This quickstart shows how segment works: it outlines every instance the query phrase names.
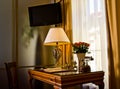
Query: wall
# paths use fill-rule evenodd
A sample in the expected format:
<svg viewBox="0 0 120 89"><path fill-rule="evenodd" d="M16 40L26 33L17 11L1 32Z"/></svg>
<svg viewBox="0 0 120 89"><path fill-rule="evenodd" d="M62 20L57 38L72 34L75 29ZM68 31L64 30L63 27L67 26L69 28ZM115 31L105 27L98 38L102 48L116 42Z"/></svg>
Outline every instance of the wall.
<svg viewBox="0 0 120 89"><path fill-rule="evenodd" d="M19 66L26 66L19 69L19 73L20 81L22 80L22 82L20 82L21 87L26 87L23 89L28 89L28 77L27 70L30 68L28 67L35 64L35 62L34 61L36 53L36 47L37 39L39 31L38 32L36 31L32 34L34 34L34 37L31 39L27 41L22 39L24 39L23 33L24 35L24 31L27 31L32 29L27 25L29 25L28 20L28 14L26 12L27 9L23 9L27 6L43 4L49 3L53 0L16 0L14 1L18 1L18 8L13 8L16 9L17 9L17 13L18 17L16 25L16 27L12 27L15 25L13 23L15 19L13 14L16 12L12 13L13 3L14 0L0 0L0 4L1 8L0 9L0 42L0 87L3 89L8 89L8 86L6 72L4 66L4 62L11 61L13 61L13 57L16 57L16 55L12 56L13 55L12 52L15 47L13 45L13 40L17 40L16 41L18 45L17 48L18 46L17 52L18 50L18 59L14 59L18 61ZM14 36L12 35L16 36L14 35L18 34L18 39L12 37ZM13 28L17 28L16 31L17 33L14 32ZM26 43L28 43L28 46L26 46ZM35 29L39 29L37 28L32 28Z"/></svg>
<svg viewBox="0 0 120 89"><path fill-rule="evenodd" d="M0 3L1 8L0 9L0 32L1 30L0 35L0 67L3 67L4 66L4 62L7 61L12 58L12 4L11 0L1 0Z"/></svg>
<svg viewBox="0 0 120 89"><path fill-rule="evenodd" d="M18 63L18 66L23 68L20 68L19 71L19 81L21 89L24 88L28 89L28 74L27 70L31 68L33 68L38 65L39 66L45 64L51 63L54 62L50 60L50 56L49 58L47 58L49 53L48 54L49 50L46 51L42 49L46 49L43 46L43 42L47 33L48 29L49 31L50 26L44 26L30 27L29 22L29 20L28 7L33 6L45 4L51 3L51 0L18 0L17 7L18 7L17 12L17 22L18 38L18 61L17 59ZM44 54L45 56L43 59ZM42 86L44 86L43 84Z"/></svg>
<svg viewBox="0 0 120 89"><path fill-rule="evenodd" d="M9 61L11 61L12 57L12 0L0 0L0 8L1 6L0 11L0 87L4 89L5 89L9 88L7 86L7 82L6 73L4 69L4 62Z"/></svg>

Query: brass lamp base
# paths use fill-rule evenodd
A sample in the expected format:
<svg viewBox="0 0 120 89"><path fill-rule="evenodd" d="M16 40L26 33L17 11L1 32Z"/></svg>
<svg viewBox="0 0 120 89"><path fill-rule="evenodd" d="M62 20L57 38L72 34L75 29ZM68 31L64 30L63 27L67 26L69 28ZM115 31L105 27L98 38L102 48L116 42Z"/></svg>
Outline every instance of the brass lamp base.
<svg viewBox="0 0 120 89"><path fill-rule="evenodd" d="M62 51L57 45L56 47L53 51L53 55L56 60L56 62L59 60L62 55Z"/></svg>

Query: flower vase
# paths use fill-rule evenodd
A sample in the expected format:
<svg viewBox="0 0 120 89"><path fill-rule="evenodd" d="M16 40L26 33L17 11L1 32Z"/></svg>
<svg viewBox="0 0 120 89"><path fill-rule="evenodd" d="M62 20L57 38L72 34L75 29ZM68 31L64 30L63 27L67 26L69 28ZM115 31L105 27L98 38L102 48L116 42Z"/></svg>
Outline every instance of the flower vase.
<svg viewBox="0 0 120 89"><path fill-rule="evenodd" d="M77 53L78 61L78 70L79 72L83 72L83 68L84 64L85 53Z"/></svg>

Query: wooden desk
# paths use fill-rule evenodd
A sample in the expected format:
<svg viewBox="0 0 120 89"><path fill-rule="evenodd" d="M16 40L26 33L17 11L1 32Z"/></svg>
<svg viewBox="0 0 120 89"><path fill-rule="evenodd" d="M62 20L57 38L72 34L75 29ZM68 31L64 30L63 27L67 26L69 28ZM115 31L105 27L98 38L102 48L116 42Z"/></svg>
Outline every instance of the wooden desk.
<svg viewBox="0 0 120 89"><path fill-rule="evenodd" d="M73 87L73 86L85 83L90 83L90 82L95 84L99 86L99 89L104 89L104 83L103 81L104 77L104 73L103 71L99 71L87 73L70 72L52 73L49 73L41 71L35 70L30 70L28 71L30 78L29 76L30 85L32 84L32 80L35 79L42 81L49 84L53 85L54 89L72 89L69 87Z"/></svg>

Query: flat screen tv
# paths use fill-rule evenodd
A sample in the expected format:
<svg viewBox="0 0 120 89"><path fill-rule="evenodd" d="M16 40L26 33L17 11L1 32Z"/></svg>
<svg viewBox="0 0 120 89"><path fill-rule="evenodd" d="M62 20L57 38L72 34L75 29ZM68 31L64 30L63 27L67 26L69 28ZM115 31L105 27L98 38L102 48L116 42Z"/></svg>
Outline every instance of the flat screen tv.
<svg viewBox="0 0 120 89"><path fill-rule="evenodd" d="M28 7L29 16L30 26L39 26L52 25L62 23L62 16L61 5L59 1L58 3L54 3L42 5L30 7Z"/></svg>

